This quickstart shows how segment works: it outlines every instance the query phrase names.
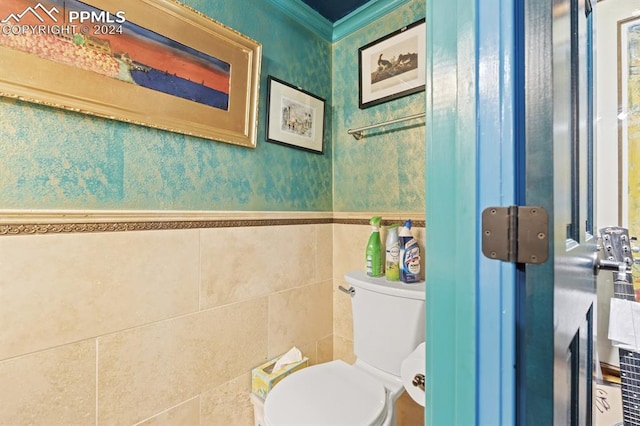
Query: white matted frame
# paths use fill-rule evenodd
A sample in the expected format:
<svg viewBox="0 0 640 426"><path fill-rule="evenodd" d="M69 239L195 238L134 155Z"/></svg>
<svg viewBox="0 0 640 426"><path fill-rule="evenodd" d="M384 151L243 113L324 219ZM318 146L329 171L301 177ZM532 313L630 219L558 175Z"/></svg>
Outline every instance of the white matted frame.
<svg viewBox="0 0 640 426"><path fill-rule="evenodd" d="M289 146L319 154L323 154L324 125L325 111L325 100L300 88L287 83L272 76L268 76L268 89L267 110L266 131L267 141Z"/></svg>
<svg viewBox="0 0 640 426"><path fill-rule="evenodd" d="M425 86L426 26L425 19L421 19L368 44L359 49L359 108L363 109L372 106L408 95L424 91Z"/></svg>

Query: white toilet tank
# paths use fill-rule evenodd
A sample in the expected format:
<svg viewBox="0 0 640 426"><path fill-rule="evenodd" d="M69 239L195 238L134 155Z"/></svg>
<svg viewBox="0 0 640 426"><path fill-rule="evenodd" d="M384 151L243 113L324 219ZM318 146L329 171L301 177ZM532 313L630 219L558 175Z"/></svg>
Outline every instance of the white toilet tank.
<svg viewBox="0 0 640 426"><path fill-rule="evenodd" d="M421 343L425 341L425 281L409 284L387 281L384 277L376 278L370 277L358 270L345 273L345 281L355 289L352 299L354 346L354 352L358 359L374 367L399 377L402 361Z"/></svg>

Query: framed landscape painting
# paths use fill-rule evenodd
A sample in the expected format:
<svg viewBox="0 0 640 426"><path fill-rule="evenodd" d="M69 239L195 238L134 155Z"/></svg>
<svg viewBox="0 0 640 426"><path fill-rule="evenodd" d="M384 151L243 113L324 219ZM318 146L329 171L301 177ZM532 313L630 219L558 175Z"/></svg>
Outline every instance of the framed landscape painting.
<svg viewBox="0 0 640 426"><path fill-rule="evenodd" d="M125 2L114 0L43 0L37 3L26 0L3 0L0 6L0 63L11 65L0 67L0 95L165 130L255 148L261 53L260 44L192 9L172 0L132 0Z"/></svg>

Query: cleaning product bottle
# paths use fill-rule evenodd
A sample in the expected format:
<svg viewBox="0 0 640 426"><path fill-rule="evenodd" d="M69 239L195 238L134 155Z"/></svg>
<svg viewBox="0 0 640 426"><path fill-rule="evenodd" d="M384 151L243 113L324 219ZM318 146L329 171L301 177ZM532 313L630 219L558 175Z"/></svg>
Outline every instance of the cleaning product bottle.
<svg viewBox="0 0 640 426"><path fill-rule="evenodd" d="M398 228L399 224L394 224L387 227L387 234L385 248L386 253L385 266L385 276L388 281L398 281L400 278L399 261L400 249L400 245L398 233Z"/></svg>
<svg viewBox="0 0 640 426"><path fill-rule="evenodd" d="M378 277L383 275L382 254L382 247L379 230L382 220L380 216L375 216L369 221L372 226L372 230L366 249L366 275L374 277Z"/></svg>
<svg viewBox="0 0 640 426"><path fill-rule="evenodd" d="M405 221L399 233L400 245L400 280L406 283L411 283L420 281L420 248L417 240L412 236L411 231L412 221L409 219Z"/></svg>

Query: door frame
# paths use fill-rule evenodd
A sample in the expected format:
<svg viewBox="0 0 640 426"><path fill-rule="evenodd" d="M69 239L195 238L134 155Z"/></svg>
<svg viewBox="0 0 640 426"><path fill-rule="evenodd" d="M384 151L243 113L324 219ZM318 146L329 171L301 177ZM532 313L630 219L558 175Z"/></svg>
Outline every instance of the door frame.
<svg viewBox="0 0 640 426"><path fill-rule="evenodd" d="M427 41L426 151L426 261L427 303L426 403L425 424L515 424L515 266L482 257L480 244L481 214L484 207L515 204L516 179L514 165L515 154L513 113L514 97L514 9L516 0L483 0L481 9L476 0L454 0L447 2L426 1Z"/></svg>

